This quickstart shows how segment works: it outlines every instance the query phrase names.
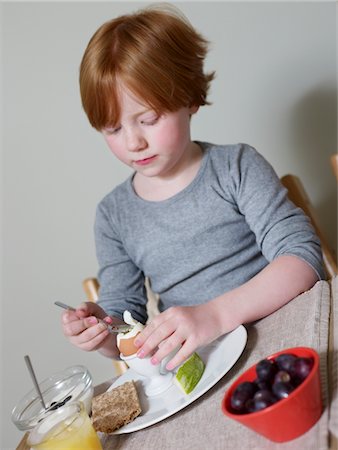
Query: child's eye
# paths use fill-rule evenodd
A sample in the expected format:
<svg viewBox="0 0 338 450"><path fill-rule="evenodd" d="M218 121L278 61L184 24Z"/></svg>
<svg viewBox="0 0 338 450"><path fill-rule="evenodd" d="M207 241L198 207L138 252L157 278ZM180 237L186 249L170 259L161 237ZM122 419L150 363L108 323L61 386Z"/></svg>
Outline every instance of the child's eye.
<svg viewBox="0 0 338 450"><path fill-rule="evenodd" d="M104 134L109 136L110 135L114 135L118 133L120 131L121 127L119 126L120 127L112 128L106 128L103 130Z"/></svg>
<svg viewBox="0 0 338 450"><path fill-rule="evenodd" d="M151 116L153 117L143 119L141 120L141 124L146 125L152 125L156 124L159 118L159 116Z"/></svg>

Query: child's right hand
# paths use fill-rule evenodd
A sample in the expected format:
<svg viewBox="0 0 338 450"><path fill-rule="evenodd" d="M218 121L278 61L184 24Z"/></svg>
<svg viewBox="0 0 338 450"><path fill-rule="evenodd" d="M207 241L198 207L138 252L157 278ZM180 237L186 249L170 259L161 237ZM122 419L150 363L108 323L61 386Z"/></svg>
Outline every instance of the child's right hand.
<svg viewBox="0 0 338 450"><path fill-rule="evenodd" d="M103 319L108 324L113 324L113 319L107 315L103 309L100 306L93 302L84 302L74 311L68 310L62 313L62 329L64 334L72 344L83 350L88 351L98 350L102 347L111 347L112 351L116 345L116 341L111 335L104 324L98 322L97 318Z"/></svg>

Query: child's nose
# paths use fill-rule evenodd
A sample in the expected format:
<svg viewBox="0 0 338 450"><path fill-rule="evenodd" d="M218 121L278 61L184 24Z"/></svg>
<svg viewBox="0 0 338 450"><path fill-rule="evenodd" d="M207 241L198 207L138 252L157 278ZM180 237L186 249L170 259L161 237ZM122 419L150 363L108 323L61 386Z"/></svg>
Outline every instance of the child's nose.
<svg viewBox="0 0 338 450"><path fill-rule="evenodd" d="M132 132L127 134L127 146L129 151L136 152L144 149L147 145L146 141L144 137L141 133L136 132Z"/></svg>

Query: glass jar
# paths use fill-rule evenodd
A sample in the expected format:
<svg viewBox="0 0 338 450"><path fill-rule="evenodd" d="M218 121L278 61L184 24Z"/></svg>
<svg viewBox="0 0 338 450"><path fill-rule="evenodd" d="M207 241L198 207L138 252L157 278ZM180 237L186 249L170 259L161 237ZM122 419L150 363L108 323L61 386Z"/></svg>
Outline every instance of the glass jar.
<svg viewBox="0 0 338 450"><path fill-rule="evenodd" d="M11 417L13 422L19 430L29 430L36 426L43 419L45 415L51 411L56 410L63 405L75 401L82 401L88 414L91 412L91 405L93 394L93 383L91 375L87 368L80 365L69 367L62 371L58 372L43 380L39 385L47 409L45 410L35 389L34 388L23 397L13 409Z"/></svg>

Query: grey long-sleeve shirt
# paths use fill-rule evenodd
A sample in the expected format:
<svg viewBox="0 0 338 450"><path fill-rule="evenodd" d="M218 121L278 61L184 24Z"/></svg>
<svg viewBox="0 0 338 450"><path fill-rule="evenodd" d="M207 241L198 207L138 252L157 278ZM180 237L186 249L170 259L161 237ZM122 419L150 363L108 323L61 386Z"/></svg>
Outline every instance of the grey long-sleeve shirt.
<svg viewBox="0 0 338 450"><path fill-rule="evenodd" d="M307 217L288 200L286 191L272 167L254 148L244 144L222 146L198 142L204 152L200 168L195 178L184 190L164 201L147 201L138 197L133 188L131 176L106 196L98 205L95 226L96 249L99 266L98 278L100 283L99 305L109 314L121 317L125 309L130 310L135 318L145 324L146 318L146 296L144 286L144 277L149 276L152 288L160 296L159 311L175 305L194 305L208 301L246 282L264 268L267 264L280 255L294 255L307 262L316 272L319 278L324 278L320 243Z"/></svg>

